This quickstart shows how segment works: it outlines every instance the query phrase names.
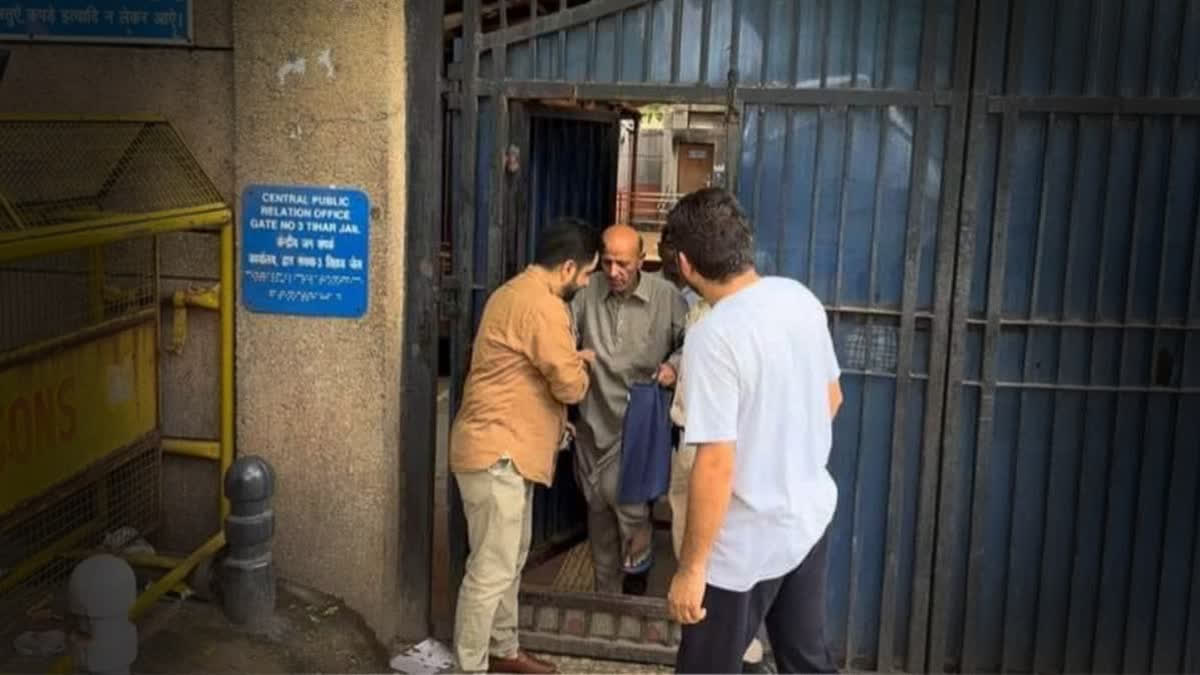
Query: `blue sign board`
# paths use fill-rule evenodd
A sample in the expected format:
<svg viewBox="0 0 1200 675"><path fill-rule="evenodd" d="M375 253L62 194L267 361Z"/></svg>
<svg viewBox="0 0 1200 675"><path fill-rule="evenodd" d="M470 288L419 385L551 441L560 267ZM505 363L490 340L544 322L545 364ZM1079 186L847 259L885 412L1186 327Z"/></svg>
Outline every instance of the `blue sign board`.
<svg viewBox="0 0 1200 675"><path fill-rule="evenodd" d="M35 40L128 43L192 44L192 0L0 0L0 40Z"/></svg>
<svg viewBox="0 0 1200 675"><path fill-rule="evenodd" d="M255 185L245 189L242 201L242 297L247 309L258 312L311 316L357 318L365 314L368 298L368 255L369 205L367 195L360 190L313 187Z"/></svg>

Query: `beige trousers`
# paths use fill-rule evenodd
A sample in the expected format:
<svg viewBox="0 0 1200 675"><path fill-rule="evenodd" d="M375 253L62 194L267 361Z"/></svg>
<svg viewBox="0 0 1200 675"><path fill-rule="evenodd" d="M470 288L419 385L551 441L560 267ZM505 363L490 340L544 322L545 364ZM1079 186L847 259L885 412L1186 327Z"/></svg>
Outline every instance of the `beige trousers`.
<svg viewBox="0 0 1200 675"><path fill-rule="evenodd" d="M672 513L672 540L676 559L680 559L686 526L690 478L695 461L697 449L695 445L681 444L672 457L671 476L668 497ZM759 663L764 659L762 643L758 638L753 638L742 660L751 663Z"/></svg>
<svg viewBox="0 0 1200 675"><path fill-rule="evenodd" d="M459 668L468 672L487 671L489 654L503 659L515 656L518 650L518 596L521 571L527 558L531 539L533 486L520 475L510 460L502 459L485 471L455 473L467 521L470 550L457 604L454 633L454 648Z"/></svg>

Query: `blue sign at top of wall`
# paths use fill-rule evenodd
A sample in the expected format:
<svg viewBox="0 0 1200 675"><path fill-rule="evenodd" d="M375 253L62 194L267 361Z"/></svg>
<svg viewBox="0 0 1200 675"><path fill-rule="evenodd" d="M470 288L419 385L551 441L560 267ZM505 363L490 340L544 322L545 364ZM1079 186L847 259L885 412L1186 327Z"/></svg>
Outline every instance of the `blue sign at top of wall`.
<svg viewBox="0 0 1200 675"><path fill-rule="evenodd" d="M192 44L192 0L0 0L0 40L32 40L121 43Z"/></svg>

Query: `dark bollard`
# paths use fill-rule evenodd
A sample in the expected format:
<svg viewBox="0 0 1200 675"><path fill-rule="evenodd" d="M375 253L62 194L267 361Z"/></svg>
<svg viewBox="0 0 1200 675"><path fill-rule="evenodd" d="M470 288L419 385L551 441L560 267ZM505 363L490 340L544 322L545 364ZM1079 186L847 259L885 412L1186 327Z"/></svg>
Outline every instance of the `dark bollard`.
<svg viewBox="0 0 1200 675"><path fill-rule="evenodd" d="M274 614L276 599L276 589L272 560L271 545L274 529L274 515L271 502L275 487L274 469L263 459L256 456L239 457L231 466L224 477L224 492L230 503L230 514L225 521L226 551L221 570L221 592L224 610L230 621L241 626L263 627Z"/></svg>

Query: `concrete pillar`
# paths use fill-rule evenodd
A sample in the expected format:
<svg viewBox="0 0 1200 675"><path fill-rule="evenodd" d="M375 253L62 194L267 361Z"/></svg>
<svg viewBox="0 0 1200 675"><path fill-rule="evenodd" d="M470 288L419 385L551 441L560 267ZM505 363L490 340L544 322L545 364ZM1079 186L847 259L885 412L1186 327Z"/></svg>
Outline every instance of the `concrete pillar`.
<svg viewBox="0 0 1200 675"><path fill-rule="evenodd" d="M398 0L233 0L236 175L239 197L246 186L255 183L352 187L365 190L370 200L369 305L363 319L325 319L250 313L239 300L237 342L237 443L239 453L260 455L273 465L277 475L275 559L279 576L339 596L362 615L382 640L390 640L398 630L403 487L400 439L406 179L404 3Z"/></svg>

